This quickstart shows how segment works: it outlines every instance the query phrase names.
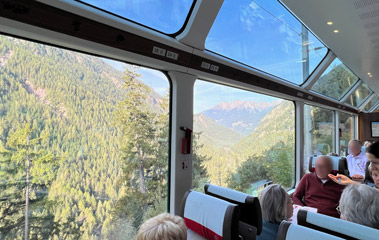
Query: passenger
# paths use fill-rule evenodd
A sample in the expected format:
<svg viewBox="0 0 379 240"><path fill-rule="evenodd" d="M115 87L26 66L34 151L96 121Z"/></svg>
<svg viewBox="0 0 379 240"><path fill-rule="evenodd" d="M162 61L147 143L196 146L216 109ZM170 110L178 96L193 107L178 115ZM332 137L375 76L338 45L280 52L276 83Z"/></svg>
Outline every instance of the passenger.
<svg viewBox="0 0 379 240"><path fill-rule="evenodd" d="M164 240L162 239L169 240L187 240L187 229L183 219L181 217L177 216L170 215L169 213L164 213L159 215L148 220L140 226L137 237L137 240Z"/></svg>
<svg viewBox="0 0 379 240"><path fill-rule="evenodd" d="M350 153L347 157L347 161L349 173L351 178L356 180L363 181L364 179L365 171L365 167L367 160L366 154L360 150L362 150L362 144L360 141L356 140L351 140L349 143L349 147Z"/></svg>
<svg viewBox="0 0 379 240"><path fill-rule="evenodd" d="M282 220L287 220L291 218L293 213L293 203L290 197L287 193L284 188L277 184L273 184L268 186L260 193L259 200L261 205L263 221L262 226L262 230L261 235L257 236L257 240L267 240L276 239L279 226Z"/></svg>
<svg viewBox="0 0 379 240"><path fill-rule="evenodd" d="M371 146L373 143L373 141L369 140L368 140L364 142L364 147L366 147L366 148Z"/></svg>
<svg viewBox="0 0 379 240"><path fill-rule="evenodd" d="M379 168L369 168L369 171L372 179L374 183L376 188L379 189Z"/></svg>
<svg viewBox="0 0 379 240"><path fill-rule="evenodd" d="M374 228L379 229L379 191L376 190L366 185L362 184L352 184L345 188L341 197L339 207L338 207L341 214L341 219L343 219L359 224Z"/></svg>
<svg viewBox="0 0 379 240"><path fill-rule="evenodd" d="M371 146L366 149L366 156L368 160L369 162L370 160L370 166L371 168L375 167L379 168L379 141L374 143Z"/></svg>
<svg viewBox="0 0 379 240"><path fill-rule="evenodd" d="M307 206L317 208L319 213L339 218L339 214L336 209L344 186L336 183L330 180L328 176L332 170L332 162L329 156L321 156L316 159L315 166L315 172L304 175L296 189L296 190L293 196L293 203L302 206Z"/></svg>

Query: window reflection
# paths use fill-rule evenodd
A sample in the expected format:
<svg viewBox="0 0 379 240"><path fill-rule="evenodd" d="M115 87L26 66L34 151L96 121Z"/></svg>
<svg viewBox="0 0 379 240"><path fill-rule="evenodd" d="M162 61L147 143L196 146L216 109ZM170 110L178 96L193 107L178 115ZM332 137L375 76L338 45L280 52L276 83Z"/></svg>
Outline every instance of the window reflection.
<svg viewBox="0 0 379 240"><path fill-rule="evenodd" d="M345 102L346 103L350 105L355 107L359 107L370 95L372 92L367 86L365 83L363 83L351 94Z"/></svg>
<svg viewBox="0 0 379 240"><path fill-rule="evenodd" d="M312 90L319 93L337 100L344 96L354 84L358 81L358 77L353 74L339 59L335 59L321 76L314 85L311 89Z"/></svg>

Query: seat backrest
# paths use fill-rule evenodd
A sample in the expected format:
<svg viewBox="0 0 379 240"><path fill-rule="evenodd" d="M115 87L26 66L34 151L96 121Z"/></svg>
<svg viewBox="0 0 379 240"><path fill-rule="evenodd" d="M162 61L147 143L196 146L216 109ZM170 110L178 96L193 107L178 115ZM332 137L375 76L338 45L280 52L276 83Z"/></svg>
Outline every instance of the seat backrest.
<svg viewBox="0 0 379 240"><path fill-rule="evenodd" d="M303 226L327 233L336 236L340 237L344 239L350 239L354 240L358 239L373 240L379 238L379 230L362 225L350 222L340 219L321 214L299 210L297 217L298 224Z"/></svg>
<svg viewBox="0 0 379 240"><path fill-rule="evenodd" d="M331 159L333 164L333 168L332 173L337 174L337 173L342 174L349 176L348 174L348 170L347 161L345 157L335 156L329 156ZM311 156L309 159L309 170L310 172L314 172L315 170L315 163L316 159L320 156Z"/></svg>
<svg viewBox="0 0 379 240"><path fill-rule="evenodd" d="M286 221L282 221L279 227L277 238L277 240L301 240L305 239L310 240L341 240L344 238L341 238L322 232L311 229L306 227L293 224L290 222Z"/></svg>
<svg viewBox="0 0 379 240"><path fill-rule="evenodd" d="M194 233L206 239L217 240L230 240L238 239L238 228L239 206L205 194L190 190L186 192L183 201L181 215L183 217L188 229Z"/></svg>
<svg viewBox="0 0 379 240"><path fill-rule="evenodd" d="M210 184L206 184L204 187L204 193L238 205L240 206L240 221L249 225L255 227L258 235L262 232L262 216L260 203L258 198L238 191Z"/></svg>

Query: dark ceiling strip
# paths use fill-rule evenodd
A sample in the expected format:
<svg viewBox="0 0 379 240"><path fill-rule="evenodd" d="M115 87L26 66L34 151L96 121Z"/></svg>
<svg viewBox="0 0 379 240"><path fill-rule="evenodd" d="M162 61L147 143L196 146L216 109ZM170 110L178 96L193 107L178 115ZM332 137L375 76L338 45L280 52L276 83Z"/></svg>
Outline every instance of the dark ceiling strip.
<svg viewBox="0 0 379 240"><path fill-rule="evenodd" d="M359 113L355 109L336 103L307 92L295 89L283 84L263 78L229 66L181 50L116 28L69 12L36 1L26 0L0 0L0 16L6 18L21 22L38 27L72 36L141 55L209 73L280 93L324 105L355 113Z"/></svg>

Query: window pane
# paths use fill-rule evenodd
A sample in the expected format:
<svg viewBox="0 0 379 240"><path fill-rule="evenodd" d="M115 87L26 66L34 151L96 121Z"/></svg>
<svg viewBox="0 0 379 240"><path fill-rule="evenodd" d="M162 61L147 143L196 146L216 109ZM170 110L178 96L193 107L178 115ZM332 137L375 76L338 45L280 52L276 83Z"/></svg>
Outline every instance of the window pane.
<svg viewBox="0 0 379 240"><path fill-rule="evenodd" d="M339 130L341 135L340 136L340 156L347 156L348 146L349 141L353 139L354 139L354 119L352 115L340 112L339 113Z"/></svg>
<svg viewBox="0 0 379 240"><path fill-rule="evenodd" d="M312 88L312 90L337 100L344 96L350 89L358 80L358 77L353 74L339 59L335 59L318 80Z"/></svg>
<svg viewBox="0 0 379 240"><path fill-rule="evenodd" d="M84 2L96 7L107 11L122 17L136 22L146 26L168 34L175 33L181 29L189 13L193 0L179 0L181 1L173 0L115 0L111 1L97 0L82 0L78 2Z"/></svg>
<svg viewBox="0 0 379 240"><path fill-rule="evenodd" d="M323 108L305 105L304 112L304 135L305 139L304 160L304 167L305 172L309 172L308 169L309 157L321 155L325 155L334 151L334 135L335 129L334 118L334 114L332 110L325 109Z"/></svg>
<svg viewBox="0 0 379 240"><path fill-rule="evenodd" d="M29 233L31 239L134 239L140 223L150 217L166 210L167 202L169 112L168 103L169 82L163 73L148 69L18 39L0 36L0 217L0 239L19 239L24 233L24 206L29 198ZM29 187L25 184L27 178L31 179ZM28 199L25 193L28 187L30 195Z"/></svg>
<svg viewBox="0 0 379 240"><path fill-rule="evenodd" d="M307 31L297 19L291 14L276 0L225 0L221 9L206 40L206 48L217 53L297 84L301 84L310 74L325 56L327 52L327 48L311 33Z"/></svg>
<svg viewBox="0 0 379 240"><path fill-rule="evenodd" d="M367 111L368 111L373 107L379 102L379 98L376 94L364 107L364 110Z"/></svg>
<svg viewBox="0 0 379 240"><path fill-rule="evenodd" d="M368 86L364 83L360 85L357 90L356 89L353 93L345 102L346 103L355 107L358 107L368 98L372 91L367 87Z"/></svg>
<svg viewBox="0 0 379 240"><path fill-rule="evenodd" d="M195 84L194 111L194 143L193 188L201 190L207 181L217 185L228 187L251 194L256 195L261 186L270 181L281 184L286 187L293 187L295 178L294 172L295 162L295 110L293 102L234 88L198 80Z"/></svg>

